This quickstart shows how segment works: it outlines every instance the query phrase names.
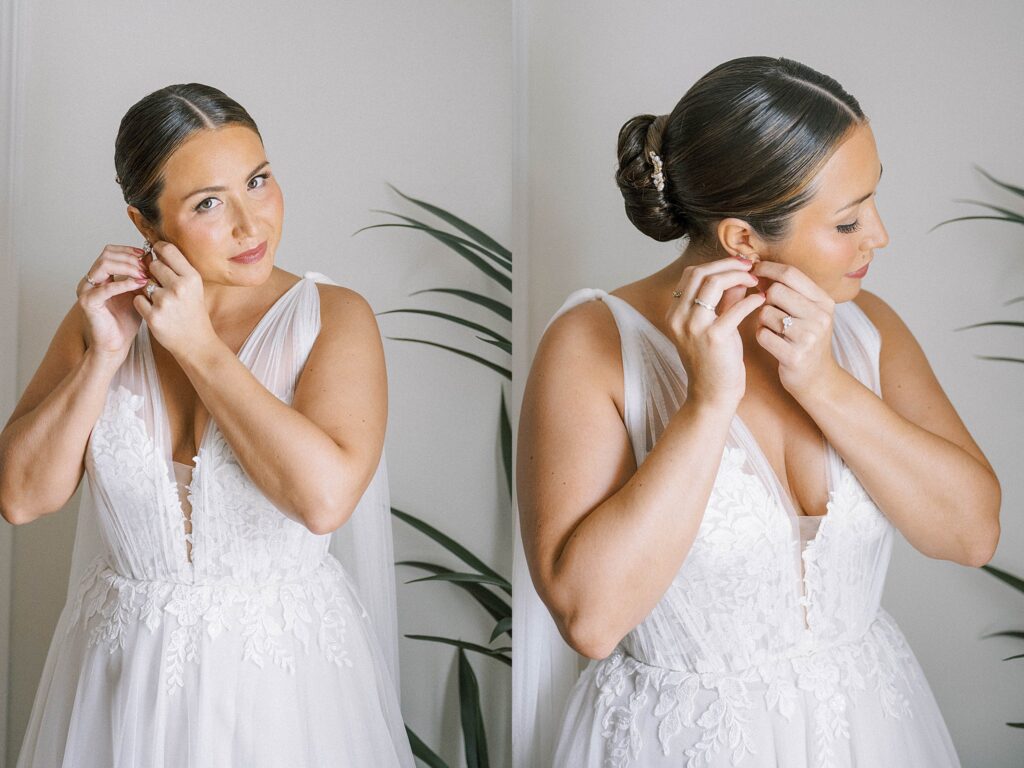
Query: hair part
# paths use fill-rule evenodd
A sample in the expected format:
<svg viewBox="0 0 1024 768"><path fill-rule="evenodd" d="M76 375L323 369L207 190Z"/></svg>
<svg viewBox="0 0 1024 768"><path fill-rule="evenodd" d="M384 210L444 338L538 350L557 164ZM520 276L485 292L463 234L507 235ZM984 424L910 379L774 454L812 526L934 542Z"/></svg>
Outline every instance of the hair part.
<svg viewBox="0 0 1024 768"><path fill-rule="evenodd" d="M218 89L199 83L170 85L147 95L128 110L121 120L115 143L114 163L117 175L116 182L120 185L125 202L138 209L149 223L157 227L162 222L158 201L164 187L163 168L172 153L199 130L215 130L228 125L237 124L250 128L262 139L255 121L243 107Z"/></svg>
<svg viewBox="0 0 1024 768"><path fill-rule="evenodd" d="M689 89L668 116L640 115L627 121L619 131L617 182L624 199L627 217L643 233L662 242L686 236L694 243L710 240L714 223L732 216L747 221L762 239L776 243L787 236L792 215L810 201L816 190L811 181L851 130L868 121L856 99L832 78L789 58L742 57L723 63L704 75ZM650 151L658 155L663 163L664 186L660 192L654 185Z"/></svg>

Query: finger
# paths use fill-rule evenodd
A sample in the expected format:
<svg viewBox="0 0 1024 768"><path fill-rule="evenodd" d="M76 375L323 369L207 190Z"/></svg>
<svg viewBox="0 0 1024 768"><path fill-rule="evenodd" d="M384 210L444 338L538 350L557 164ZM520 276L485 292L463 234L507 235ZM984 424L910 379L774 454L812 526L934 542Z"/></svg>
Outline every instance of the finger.
<svg viewBox="0 0 1024 768"><path fill-rule="evenodd" d="M114 281L102 284L83 293L82 300L85 306L95 309L100 307L114 296L136 290L147 281L133 278L119 281Z"/></svg>
<svg viewBox="0 0 1024 768"><path fill-rule="evenodd" d="M159 256L159 261L168 265L177 275L183 275L193 270L191 265L176 246L166 241L159 241L153 245Z"/></svg>
<svg viewBox="0 0 1024 768"><path fill-rule="evenodd" d="M817 309L812 300L784 283L776 282L767 289L766 294L770 304L794 316L801 317L810 317Z"/></svg>
<svg viewBox="0 0 1024 768"><path fill-rule="evenodd" d="M709 275L697 289L695 297L714 306L719 305L728 290L751 288L757 285L757 278L746 271L734 269Z"/></svg>
<svg viewBox="0 0 1024 768"><path fill-rule="evenodd" d="M791 315L771 305L765 305L760 319L760 324L777 334L786 338L792 342L790 335L792 328L784 334L783 318Z"/></svg>
<svg viewBox="0 0 1024 768"><path fill-rule="evenodd" d="M722 314L729 308L748 294L748 289L752 286L744 285L728 287L723 293L722 299L717 306L718 314Z"/></svg>
<svg viewBox="0 0 1024 768"><path fill-rule="evenodd" d="M675 287L681 294L680 298L691 304L706 277L716 274L727 272L735 272L737 276L741 274L748 274L752 266L750 263L746 264L730 257L711 262L684 268L683 272Z"/></svg>
<svg viewBox="0 0 1024 768"><path fill-rule="evenodd" d="M180 279L180 276L173 268L162 261L155 261L150 264L149 271L159 284L164 287L171 287L176 281Z"/></svg>
<svg viewBox="0 0 1024 768"><path fill-rule="evenodd" d="M755 332L755 340L774 357L781 362L783 358L787 356L789 351L789 342L783 337L775 333L770 329L764 326L759 326Z"/></svg>
<svg viewBox="0 0 1024 768"><path fill-rule="evenodd" d="M742 320L756 309L764 304L765 298L763 294L759 293L752 293L741 299L733 304L719 315L718 319L713 322L717 325L721 325L729 328L736 329Z"/></svg>
<svg viewBox="0 0 1024 768"><path fill-rule="evenodd" d="M146 297L140 294L140 295L133 297L132 304L136 310L148 324L153 311L153 307Z"/></svg>
<svg viewBox="0 0 1024 768"><path fill-rule="evenodd" d="M135 277L139 275L139 271L137 267L130 267L126 264L111 263L108 261L103 261L92 266L86 273L83 279L92 286L106 283L116 276L119 277Z"/></svg>
<svg viewBox="0 0 1024 768"><path fill-rule="evenodd" d="M791 265L761 260L752 267L752 274L766 278L786 285L814 301L819 301L830 298L814 281L799 269Z"/></svg>

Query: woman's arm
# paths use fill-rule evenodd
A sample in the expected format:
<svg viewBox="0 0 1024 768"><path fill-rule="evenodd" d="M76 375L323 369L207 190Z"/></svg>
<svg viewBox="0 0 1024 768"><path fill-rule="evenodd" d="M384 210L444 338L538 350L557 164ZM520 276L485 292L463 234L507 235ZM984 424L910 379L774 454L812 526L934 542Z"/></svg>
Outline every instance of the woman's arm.
<svg viewBox="0 0 1024 768"><path fill-rule="evenodd" d="M387 381L382 343L374 314L364 299L354 291L336 286L320 286L322 327L297 383L292 405L285 404L263 386L229 348L215 335L174 354L242 467L260 490L284 513L318 534L331 533L348 519L373 476L383 449L387 408Z"/></svg>
<svg viewBox="0 0 1024 768"><path fill-rule="evenodd" d="M0 435L0 513L11 524L22 524L59 510L75 492L84 470L84 453L90 433L102 410L109 384L122 358L86 347L83 335L84 315L77 303L67 314L58 329L41 363Z"/></svg>
<svg viewBox="0 0 1024 768"><path fill-rule="evenodd" d="M132 307L133 295L146 280L140 263L141 249L107 243L77 287L78 300L64 318L41 363L0 436L0 514L11 523L25 523L60 509L75 492L84 470L84 455L89 436L102 410L110 382L126 356L140 325L140 318Z"/></svg>
<svg viewBox="0 0 1024 768"><path fill-rule="evenodd" d="M574 308L553 322L541 340L525 389L518 436L517 485L521 529L532 578L565 640L580 653L591 658L605 658L624 635L649 614L677 574L696 536L713 485L736 404L731 397L719 401L690 397L676 413L638 469L622 417L623 373L618 330L606 306L596 300Z"/></svg>
<svg viewBox="0 0 1024 768"><path fill-rule="evenodd" d="M888 518L915 548L928 556L980 567L992 558L999 539L1000 484L986 458L969 433L938 382L918 342L894 310L875 294L861 289L855 301L879 330L883 342L879 359L882 399L841 368L828 380L797 398Z"/></svg>

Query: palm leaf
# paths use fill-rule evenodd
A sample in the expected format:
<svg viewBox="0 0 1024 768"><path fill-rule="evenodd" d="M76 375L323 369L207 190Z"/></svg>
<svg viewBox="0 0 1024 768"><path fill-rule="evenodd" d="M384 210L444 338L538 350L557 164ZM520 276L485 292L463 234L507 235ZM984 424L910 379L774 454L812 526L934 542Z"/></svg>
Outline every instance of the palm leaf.
<svg viewBox="0 0 1024 768"><path fill-rule="evenodd" d="M511 590L504 579L496 579L492 577L473 573L466 573L451 571L446 571L429 576L417 578L409 581L408 584L430 581L445 581L453 583L471 583L495 586L501 589L511 595Z"/></svg>
<svg viewBox="0 0 1024 768"><path fill-rule="evenodd" d="M999 326L1020 327L1024 327L1024 322L1020 321L987 321L973 324L954 329L958 331L977 327L988 326Z"/></svg>
<svg viewBox="0 0 1024 768"><path fill-rule="evenodd" d="M361 228L352 234L354 235L367 230L379 228L405 228L414 229L425 232L446 245L468 261L489 277L510 291L512 286L511 277L498 271L480 256L454 241L451 236L446 233L426 227L410 224L384 223Z"/></svg>
<svg viewBox="0 0 1024 768"><path fill-rule="evenodd" d="M968 216L958 217L943 221L928 230L930 232L946 224L962 221L983 220L988 220L1007 221L1013 223L1024 223L1024 222L1017 219L998 216L986 216L976 215L974 216Z"/></svg>
<svg viewBox="0 0 1024 768"><path fill-rule="evenodd" d="M491 648L466 641L436 636L427 635L407 634L407 638L455 646L463 650L469 650L501 661L511 667L511 657L507 655L511 650L511 647Z"/></svg>
<svg viewBox="0 0 1024 768"><path fill-rule="evenodd" d="M1020 363L1024 363L1024 359L1000 356L984 356L976 355L977 358L982 359L997 361L1013 362Z"/></svg>
<svg viewBox="0 0 1024 768"><path fill-rule="evenodd" d="M383 315L395 313L405 313L418 314L436 317L458 324L476 331L489 334L496 341L509 346L509 352L511 351L510 342L508 339L489 328L482 325L448 313L433 310L409 308L397 309L379 312L378 315Z"/></svg>
<svg viewBox="0 0 1024 768"><path fill-rule="evenodd" d="M505 474L510 496L512 493L512 433L510 421L506 403L504 388L501 394L500 425L500 443Z"/></svg>
<svg viewBox="0 0 1024 768"><path fill-rule="evenodd" d="M445 241L449 241L471 249L493 262L507 271L511 271L511 261L505 257L490 250L473 241L458 236L437 228L417 219L393 212L374 208L372 212L393 216L402 220L432 235L442 237Z"/></svg>
<svg viewBox="0 0 1024 768"><path fill-rule="evenodd" d="M450 582L454 585L464 590L480 604L496 621L500 621L511 616L511 606L500 597L484 587L470 582ZM419 568L432 573L441 573L449 571L449 569L435 564L416 561L400 561L395 564Z"/></svg>
<svg viewBox="0 0 1024 768"><path fill-rule="evenodd" d="M1024 197L1024 189L999 180L995 178L979 166L975 165L974 167L987 178L994 183L1006 190L1016 195Z"/></svg>
<svg viewBox="0 0 1024 768"><path fill-rule="evenodd" d="M489 768L489 762L486 737L480 702L479 686L474 672L466 654L460 649L458 653L458 678L460 701L460 712L467 764L467 768Z"/></svg>
<svg viewBox="0 0 1024 768"><path fill-rule="evenodd" d="M957 199L956 202L961 202L981 206L997 213L1002 214L1005 219L1019 223L1024 224L1024 215L1012 210L981 201L966 199Z"/></svg>
<svg viewBox="0 0 1024 768"><path fill-rule="evenodd" d="M495 626L489 639L489 642L493 642L500 634L508 634L511 638L512 632L512 618L509 616L498 621Z"/></svg>
<svg viewBox="0 0 1024 768"><path fill-rule="evenodd" d="M430 289L422 289L408 294L411 296L426 292L436 292L454 295L484 307L497 314L507 321L511 321L512 317L512 311L510 306L500 301L478 293L462 289L446 288L434 288Z"/></svg>
<svg viewBox="0 0 1024 768"><path fill-rule="evenodd" d="M1001 580L1020 592L1024 593L1024 580L1014 575L995 567L988 565L983 565L981 568L992 575Z"/></svg>
<svg viewBox="0 0 1024 768"><path fill-rule="evenodd" d="M476 336L479 340L497 347L508 354L512 354L511 342L505 339L490 339L479 336Z"/></svg>
<svg viewBox="0 0 1024 768"><path fill-rule="evenodd" d="M430 768L449 768L448 764L428 747L416 733L406 726L406 730L413 755L424 763Z"/></svg>
<svg viewBox="0 0 1024 768"><path fill-rule="evenodd" d="M988 634L982 636L982 639L986 639L994 637L1014 637L1020 639L1024 639L1024 631L1014 630L1008 630Z"/></svg>
<svg viewBox="0 0 1024 768"><path fill-rule="evenodd" d="M511 381L511 373L509 369L489 361L475 354L446 345L426 340L403 337L389 337L390 340L396 340L424 344L444 349L477 362L497 372L507 379Z"/></svg>
<svg viewBox="0 0 1024 768"><path fill-rule="evenodd" d="M466 548L436 528L414 516L392 507L391 511L394 516L432 539L465 563L479 572L497 578L504 578Z"/></svg>
<svg viewBox="0 0 1024 768"><path fill-rule="evenodd" d="M469 237L476 242L511 261L513 253L491 237L462 219L441 208L409 196L403 193L394 186L389 184L392 190L406 200L437 216Z"/></svg>

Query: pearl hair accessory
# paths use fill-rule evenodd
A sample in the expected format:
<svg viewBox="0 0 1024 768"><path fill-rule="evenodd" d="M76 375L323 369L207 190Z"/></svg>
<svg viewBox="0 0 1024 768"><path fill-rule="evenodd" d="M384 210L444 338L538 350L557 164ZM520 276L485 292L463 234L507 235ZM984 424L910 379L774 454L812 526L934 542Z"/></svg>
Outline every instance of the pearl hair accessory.
<svg viewBox="0 0 1024 768"><path fill-rule="evenodd" d="M651 174L651 180L656 189L660 192L664 190L664 185L663 164L661 159L653 150L649 152L649 158L655 171Z"/></svg>

